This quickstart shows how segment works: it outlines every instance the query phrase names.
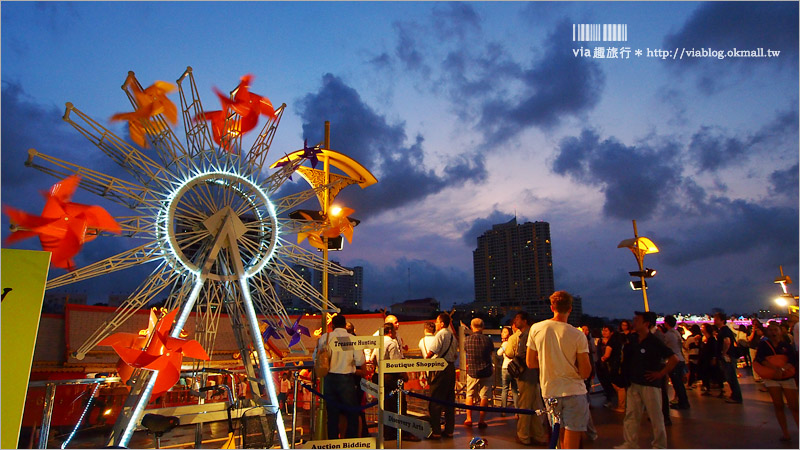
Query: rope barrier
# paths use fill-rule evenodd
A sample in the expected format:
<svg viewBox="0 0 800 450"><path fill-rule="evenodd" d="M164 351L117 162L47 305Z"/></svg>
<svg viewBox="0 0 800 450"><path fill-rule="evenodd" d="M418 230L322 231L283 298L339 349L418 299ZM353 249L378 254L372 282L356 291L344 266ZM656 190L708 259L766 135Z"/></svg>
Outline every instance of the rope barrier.
<svg viewBox="0 0 800 450"><path fill-rule="evenodd" d="M319 392L309 385L304 383L300 383L301 387L309 391L316 396L321 398L332 405L334 405L337 409L353 413L358 413L374 406L379 405L377 400L362 406L358 406L354 407L350 405L346 405L336 402L332 401L328 395L323 394ZM390 393L390 397L396 395L394 392Z"/></svg>
<svg viewBox="0 0 800 450"><path fill-rule="evenodd" d="M474 405L469 405L451 402L426 396L425 395L403 390L404 394L412 397L437 403L447 406L463 409L478 411L523 414L533 414L538 415L542 414L545 410L536 410L512 408L485 407Z"/></svg>

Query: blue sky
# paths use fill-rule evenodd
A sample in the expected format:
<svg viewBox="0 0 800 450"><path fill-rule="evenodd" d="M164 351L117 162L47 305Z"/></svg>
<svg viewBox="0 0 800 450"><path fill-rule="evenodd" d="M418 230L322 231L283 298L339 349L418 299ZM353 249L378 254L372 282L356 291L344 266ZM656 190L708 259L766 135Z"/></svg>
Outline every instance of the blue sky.
<svg viewBox="0 0 800 450"><path fill-rule="evenodd" d="M660 272L648 285L651 308L660 312L708 312L713 306L740 313L769 307L779 288L771 283L780 266L795 280L798 269L798 3L642 2L374 2L218 2L2 3L2 203L37 212L43 202L37 193L54 183L51 178L23 166L28 147L101 171L114 172L113 164L61 119L66 101L125 136L125 127L107 120L130 106L119 87L130 69L145 86L156 80L174 81L191 65L207 110L216 107L212 86L230 91L246 73L255 75L252 90L288 107L272 145L272 159L322 138L323 121L330 119L332 147L357 159L375 174L380 183L364 190L350 188L339 195L361 221L352 246L335 255L343 264L365 266L365 303L370 308L413 297L435 296L445 305L473 300L472 251L481 232L512 217L550 222L556 287L582 296L588 314L626 318L642 306L640 293L629 290L627 272L636 268L632 254L615 246L633 234L631 219L636 219L640 233L658 243L662 253L646 256L646 265ZM758 49L781 50L776 58L647 58L647 49ZM628 42L572 42L572 23L616 23L628 25ZM101 302L103 292L132 290L148 270L141 269L74 286ZM85 264L134 246L125 239L89 242L77 263ZM630 59L576 58L574 49L615 46L631 48ZM8 219L3 215L3 237L8 236ZM76 201L104 203L88 195Z"/></svg>

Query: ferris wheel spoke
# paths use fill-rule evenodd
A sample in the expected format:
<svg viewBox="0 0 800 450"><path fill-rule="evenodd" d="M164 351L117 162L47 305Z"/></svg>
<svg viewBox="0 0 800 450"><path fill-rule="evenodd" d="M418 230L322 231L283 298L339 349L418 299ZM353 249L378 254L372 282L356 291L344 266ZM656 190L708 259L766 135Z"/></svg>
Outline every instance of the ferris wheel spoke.
<svg viewBox="0 0 800 450"><path fill-rule="evenodd" d="M246 175L257 177L262 171L276 131L286 107L285 103L275 110L275 118L268 120L262 129L251 148L247 154L245 164L243 170Z"/></svg>
<svg viewBox="0 0 800 450"><path fill-rule="evenodd" d="M60 179L76 174L81 177L79 187L87 191L131 209L146 208L156 208L160 205L153 192L148 188L113 177L91 169L44 154L33 149L28 149L28 158L25 165L36 169L42 172ZM44 161L46 165L37 163L36 158Z"/></svg>
<svg viewBox="0 0 800 450"><path fill-rule="evenodd" d="M144 237L154 238L155 232L155 224L151 217L141 216L127 216L119 217L119 216L115 219L120 226L122 235L129 237L146 238ZM103 235L107 235L109 233L103 233Z"/></svg>
<svg viewBox="0 0 800 450"><path fill-rule="evenodd" d="M162 257L161 249L156 241L154 241L110 257L87 266L80 268L61 276L48 280L46 289L51 289L122 270L156 260Z"/></svg>
<svg viewBox="0 0 800 450"><path fill-rule="evenodd" d="M146 187L155 182L161 189L168 188L169 180L175 177L168 170L130 145L118 136L83 113L71 103L67 103L67 107L63 119L69 123L84 136L108 156L132 175ZM81 124L72 119L75 115L83 123Z"/></svg>
<svg viewBox="0 0 800 450"><path fill-rule="evenodd" d="M281 245L277 247L276 251L279 256L302 266L315 269L321 271L327 271L329 274L339 276L337 275L353 276L352 271L330 261L326 261L313 252L292 243L282 238L279 238Z"/></svg>
<svg viewBox="0 0 800 450"><path fill-rule="evenodd" d="M108 336L131 317L135 312L139 310L169 285L173 283L180 277L179 273L173 270L166 262L162 262L128 298L124 300L116 310L111 318L107 320L88 337L72 356L82 361L86 354L90 351L102 340Z"/></svg>

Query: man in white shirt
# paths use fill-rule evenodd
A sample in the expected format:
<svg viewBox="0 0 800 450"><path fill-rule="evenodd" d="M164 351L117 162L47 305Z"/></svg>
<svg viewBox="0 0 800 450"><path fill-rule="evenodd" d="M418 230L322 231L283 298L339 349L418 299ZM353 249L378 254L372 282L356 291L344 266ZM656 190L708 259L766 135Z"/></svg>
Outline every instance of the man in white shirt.
<svg viewBox="0 0 800 450"><path fill-rule="evenodd" d="M433 345L435 330L435 323L429 321L424 323L424 336L419 340L418 347L423 358L427 358L428 349ZM423 388L428 386L429 372L420 372L420 383Z"/></svg>
<svg viewBox="0 0 800 450"><path fill-rule="evenodd" d="M579 448L582 433L587 431L590 415L584 380L591 375L591 365L589 357L588 342L582 331L566 322L572 310L572 296L565 291L557 291L550 296L551 310L554 314L554 318L537 323L532 326L528 337L526 361L528 367L540 369L541 390L544 398L554 398L558 400L556 409L561 415L561 425L560 448Z"/></svg>
<svg viewBox="0 0 800 450"><path fill-rule="evenodd" d="M347 320L343 315L337 314L331 319L332 331L321 336L314 351L314 361L317 353L327 346L331 356L329 373L323 379L325 396L329 398L326 402L328 439L339 439L339 416L343 413L348 421L344 438L358 438L359 412L354 410L340 410L338 404L344 405L354 408L358 407L355 387L352 376L355 373L363 373L363 367L365 363L363 352L359 350L334 350L334 343L339 338L351 338L346 329Z"/></svg>

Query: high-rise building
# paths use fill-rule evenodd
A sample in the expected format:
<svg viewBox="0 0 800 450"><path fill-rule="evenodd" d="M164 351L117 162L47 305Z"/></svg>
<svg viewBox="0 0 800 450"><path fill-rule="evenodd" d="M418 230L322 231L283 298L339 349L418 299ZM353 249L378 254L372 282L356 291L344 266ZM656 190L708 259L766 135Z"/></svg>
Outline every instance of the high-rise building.
<svg viewBox="0 0 800 450"><path fill-rule="evenodd" d="M328 298L331 303L345 311L358 311L363 309L363 266L356 266L348 269L354 272L352 276L343 275L339 276L330 275L328 279ZM291 314L309 312L308 305L290 292L284 289L279 289L281 301ZM291 267L307 282L321 292L322 288L322 272L304 266L296 265ZM337 264L337 261L331 261Z"/></svg>
<svg viewBox="0 0 800 450"><path fill-rule="evenodd" d="M549 305L549 297L554 291L554 283L549 222L527 222L519 225L514 217L510 222L495 225L477 239L477 248L473 253L476 306L494 306L505 312L516 310L526 310L537 320L551 316Z"/></svg>

